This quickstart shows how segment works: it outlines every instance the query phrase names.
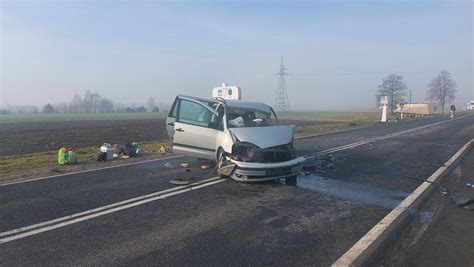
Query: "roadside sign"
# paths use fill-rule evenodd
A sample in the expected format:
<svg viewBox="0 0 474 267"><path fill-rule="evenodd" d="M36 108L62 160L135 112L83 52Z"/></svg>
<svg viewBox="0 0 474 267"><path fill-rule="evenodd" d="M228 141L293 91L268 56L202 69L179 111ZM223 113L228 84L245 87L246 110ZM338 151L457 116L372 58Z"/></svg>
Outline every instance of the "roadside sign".
<svg viewBox="0 0 474 267"><path fill-rule="evenodd" d="M388 105L388 96L381 96L381 97L380 101L381 105Z"/></svg>

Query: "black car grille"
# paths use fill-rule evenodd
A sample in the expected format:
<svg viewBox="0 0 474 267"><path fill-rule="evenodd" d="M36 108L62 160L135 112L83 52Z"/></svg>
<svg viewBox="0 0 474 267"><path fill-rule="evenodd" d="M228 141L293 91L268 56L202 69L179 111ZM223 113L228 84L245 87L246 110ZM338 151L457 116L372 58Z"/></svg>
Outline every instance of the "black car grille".
<svg viewBox="0 0 474 267"><path fill-rule="evenodd" d="M256 154L256 162L267 163L282 162L287 161L292 159L292 153L291 149L289 145L285 145L283 146L279 146L271 148L264 149L260 149Z"/></svg>
<svg viewBox="0 0 474 267"><path fill-rule="evenodd" d="M293 150L290 144L273 147L264 149L256 148L255 146L247 144L240 144L237 146L233 147L233 155L235 160L246 162L271 163L287 161L293 159Z"/></svg>

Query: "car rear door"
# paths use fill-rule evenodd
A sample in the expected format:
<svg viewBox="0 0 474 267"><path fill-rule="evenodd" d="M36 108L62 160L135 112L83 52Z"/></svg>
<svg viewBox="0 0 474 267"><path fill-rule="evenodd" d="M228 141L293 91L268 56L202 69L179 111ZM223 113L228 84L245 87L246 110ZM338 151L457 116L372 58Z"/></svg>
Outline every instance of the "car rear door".
<svg viewBox="0 0 474 267"><path fill-rule="evenodd" d="M218 125L219 116L215 110L200 101L187 98L179 98L176 108L177 110L174 126L173 151L176 153L203 159L215 159L216 151L216 139L219 131L215 125Z"/></svg>

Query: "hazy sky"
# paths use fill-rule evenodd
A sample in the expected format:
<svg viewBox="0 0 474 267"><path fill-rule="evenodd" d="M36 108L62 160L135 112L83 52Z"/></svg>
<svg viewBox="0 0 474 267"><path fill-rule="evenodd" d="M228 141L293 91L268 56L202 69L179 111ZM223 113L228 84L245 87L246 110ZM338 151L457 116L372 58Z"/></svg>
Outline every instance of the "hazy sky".
<svg viewBox="0 0 474 267"><path fill-rule="evenodd" d="M468 99L474 97L473 54L473 1L309 1L305 2L263 1L207 2L193 1L176 2L150 1L143 2L131 1L1 1L1 104L33 104L42 105L48 102L69 101L75 93L82 94L88 89L121 103L145 103L148 97L153 96L157 102L171 102L176 94L187 94L210 98L211 88L224 82L242 87L244 99L263 101L272 105L278 78L275 74L279 67L280 56L284 57L288 72L294 74L287 79L290 104L294 110L325 110L354 108L361 109L374 107L374 95L377 86L386 75L395 73L403 75L409 88L413 90L413 101L422 101L425 97L427 84L440 70L448 69L459 86L456 104L464 106Z"/></svg>

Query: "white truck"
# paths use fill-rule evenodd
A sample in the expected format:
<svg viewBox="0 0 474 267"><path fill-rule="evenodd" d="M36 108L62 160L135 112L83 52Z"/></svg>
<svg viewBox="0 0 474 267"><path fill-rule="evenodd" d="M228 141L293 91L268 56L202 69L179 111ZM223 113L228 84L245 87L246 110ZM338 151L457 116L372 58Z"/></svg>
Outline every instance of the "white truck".
<svg viewBox="0 0 474 267"><path fill-rule="evenodd" d="M470 100L472 101L469 101L467 106L467 110L474 110L474 100Z"/></svg>

